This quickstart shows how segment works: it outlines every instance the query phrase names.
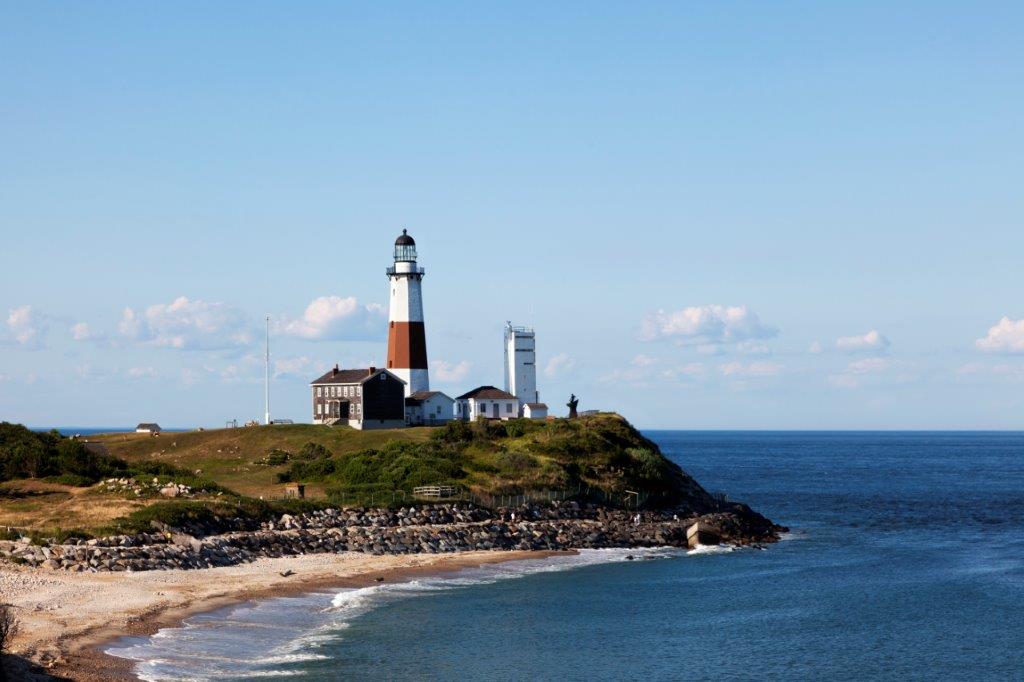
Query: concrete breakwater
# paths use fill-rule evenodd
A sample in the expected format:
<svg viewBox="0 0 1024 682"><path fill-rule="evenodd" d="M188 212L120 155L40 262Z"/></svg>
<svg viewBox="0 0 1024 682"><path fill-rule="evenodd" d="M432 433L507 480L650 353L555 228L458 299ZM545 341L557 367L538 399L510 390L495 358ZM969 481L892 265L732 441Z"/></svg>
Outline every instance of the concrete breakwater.
<svg viewBox="0 0 1024 682"><path fill-rule="evenodd" d="M299 515L285 515L250 529L247 520L226 519L218 527L202 526L171 528L154 522L154 532L36 545L26 539L0 542L0 558L52 570L83 571L131 571L205 568L250 562L262 557L279 557L313 553L354 551L375 554L440 553L479 550L564 550L584 548L687 546L687 528L697 521L714 530L723 542L741 545L775 541L783 529L743 505L730 505L730 509L702 515L669 511L633 512L565 502L494 510L455 504L432 504L399 509L326 509Z"/></svg>

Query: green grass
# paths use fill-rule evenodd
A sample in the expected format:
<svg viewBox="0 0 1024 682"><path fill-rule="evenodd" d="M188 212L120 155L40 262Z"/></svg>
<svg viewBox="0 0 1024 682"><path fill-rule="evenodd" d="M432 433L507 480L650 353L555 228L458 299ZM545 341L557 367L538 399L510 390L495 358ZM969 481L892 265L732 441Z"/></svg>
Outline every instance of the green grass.
<svg viewBox="0 0 1024 682"><path fill-rule="evenodd" d="M150 531L157 520L170 526L233 517L263 520L290 510L299 511L330 505L388 504L412 501L412 488L423 485L454 485L463 493L488 498L553 491L587 493L595 500L621 504L630 491L639 491L658 503L709 502L709 495L625 420L613 413L571 420L452 423L442 427L368 431L313 425L282 425L164 434L156 438L145 434L111 434L89 437L89 442L105 445L109 458L96 461L100 470L148 484L154 479L188 485L199 494L193 499L165 499L149 486L143 496L108 490L101 484L84 489L90 477L74 472L54 473L48 480L12 481L0 485L0 513L5 523L47 537L76 532L97 535ZM303 482L310 500L283 500L283 482Z"/></svg>

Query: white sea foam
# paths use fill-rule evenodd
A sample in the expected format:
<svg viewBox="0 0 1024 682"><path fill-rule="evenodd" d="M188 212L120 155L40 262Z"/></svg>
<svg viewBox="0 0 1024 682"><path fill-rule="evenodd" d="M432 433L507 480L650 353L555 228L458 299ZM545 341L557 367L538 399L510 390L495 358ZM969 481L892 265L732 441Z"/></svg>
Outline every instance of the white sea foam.
<svg viewBox="0 0 1024 682"><path fill-rule="evenodd" d="M271 599L192 618L179 627L162 629L144 641L110 647L106 653L138 661L136 672L141 679L153 682L192 680L203 682L224 677L279 677L305 674L289 665L328 658L315 651L326 643L344 637L341 633L355 618L389 602L522 578L532 575L577 569L615 562L680 557L684 551L672 548L582 550L575 554L513 561L468 568L443 576L419 578L407 581L296 597ZM252 656L258 652L267 652L262 657ZM724 550L708 548L708 552Z"/></svg>
<svg viewBox="0 0 1024 682"><path fill-rule="evenodd" d="M698 545L698 546L687 551L687 555L691 556L700 555L708 555L728 553L734 551L736 547L729 545Z"/></svg>

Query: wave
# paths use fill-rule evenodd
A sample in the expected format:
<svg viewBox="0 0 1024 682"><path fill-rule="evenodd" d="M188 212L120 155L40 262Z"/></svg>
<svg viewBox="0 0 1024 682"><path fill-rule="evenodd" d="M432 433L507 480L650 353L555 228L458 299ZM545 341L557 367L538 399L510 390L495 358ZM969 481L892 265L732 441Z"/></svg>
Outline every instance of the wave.
<svg viewBox="0 0 1024 682"><path fill-rule="evenodd" d="M190 618L178 627L162 629L149 638L125 638L107 649L108 654L137 661L136 674L145 681L188 680L199 682L223 678L278 677L302 675L301 664L329 658L315 650L342 638L353 620L373 609L397 600L423 597L442 592L519 579L538 574L579 569L610 563L686 556L687 552L673 548L579 550L577 554L511 561L463 569L451 574L301 596L274 598L235 606ZM688 553L717 553L724 550L716 548L699 548Z"/></svg>

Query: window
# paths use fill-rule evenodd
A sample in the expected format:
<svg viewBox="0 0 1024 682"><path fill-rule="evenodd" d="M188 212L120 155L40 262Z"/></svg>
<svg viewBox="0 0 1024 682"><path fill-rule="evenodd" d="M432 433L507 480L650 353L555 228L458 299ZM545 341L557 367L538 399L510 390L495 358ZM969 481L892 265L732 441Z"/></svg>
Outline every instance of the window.
<svg viewBox="0 0 1024 682"><path fill-rule="evenodd" d="M386 380L386 374L382 373L379 375L381 380L384 381Z"/></svg>
<svg viewBox="0 0 1024 682"><path fill-rule="evenodd" d="M316 396L318 397L322 397L322 387L317 387L316 390Z"/></svg>
<svg viewBox="0 0 1024 682"><path fill-rule="evenodd" d="M316 414L318 415L322 414L322 407L323 407L321 403L317 403L316 408Z"/></svg>
<svg viewBox="0 0 1024 682"><path fill-rule="evenodd" d="M509 401L509 403L506 403L506 413L511 413L512 411L512 405Z"/></svg>

